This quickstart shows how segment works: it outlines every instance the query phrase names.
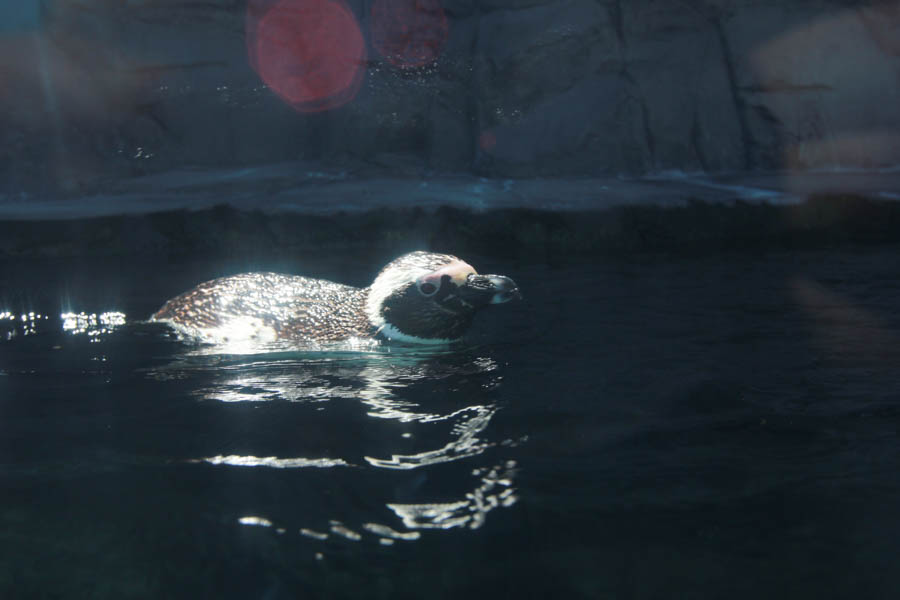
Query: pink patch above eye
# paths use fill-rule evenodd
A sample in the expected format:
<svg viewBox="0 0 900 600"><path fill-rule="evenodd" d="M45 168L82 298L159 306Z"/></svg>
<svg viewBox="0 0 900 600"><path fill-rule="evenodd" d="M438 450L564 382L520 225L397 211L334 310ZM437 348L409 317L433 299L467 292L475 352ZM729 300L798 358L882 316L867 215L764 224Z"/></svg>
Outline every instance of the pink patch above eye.
<svg viewBox="0 0 900 600"><path fill-rule="evenodd" d="M462 285L465 281L468 275L476 272L470 265L460 260L457 260L431 273L423 275L416 280L418 286L426 282L434 284L437 288L441 287L442 277L447 276L458 285Z"/></svg>

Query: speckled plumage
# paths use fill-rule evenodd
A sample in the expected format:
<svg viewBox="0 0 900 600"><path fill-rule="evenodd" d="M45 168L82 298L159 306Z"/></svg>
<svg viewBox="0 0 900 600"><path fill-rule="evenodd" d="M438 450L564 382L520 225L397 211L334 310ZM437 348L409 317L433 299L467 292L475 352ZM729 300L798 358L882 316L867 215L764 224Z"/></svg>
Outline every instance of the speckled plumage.
<svg viewBox="0 0 900 600"><path fill-rule="evenodd" d="M168 301L150 320L168 323L188 337L214 343L249 342L321 343L380 337L389 340L420 343L444 342L459 338L471 322L475 311L488 304L504 302L519 295L513 281L502 276L478 275L471 266L451 255L415 252L400 257L386 266L369 287L363 289L318 279L272 273L248 273L208 281Z"/></svg>
<svg viewBox="0 0 900 600"><path fill-rule="evenodd" d="M368 337L373 333L363 310L365 290L318 279L272 273L246 273L202 283L195 288L168 301L150 320L169 322L187 329L194 329L193 335L200 338L213 337L203 333L227 326L229 322L251 316L259 320L258 327L270 329L274 334L274 340L263 332L258 337L265 341L283 340L324 342L344 340L350 337Z"/></svg>

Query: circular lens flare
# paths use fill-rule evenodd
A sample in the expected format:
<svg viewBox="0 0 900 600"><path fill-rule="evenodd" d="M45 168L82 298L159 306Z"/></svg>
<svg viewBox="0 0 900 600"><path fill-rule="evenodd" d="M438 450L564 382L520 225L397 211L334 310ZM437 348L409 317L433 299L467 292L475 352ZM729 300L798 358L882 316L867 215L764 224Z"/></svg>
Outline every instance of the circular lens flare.
<svg viewBox="0 0 900 600"><path fill-rule="evenodd" d="M373 47L390 63L401 68L413 68L422 66L436 60L442 50L448 36L448 22L439 0L375 0L372 7L371 35Z"/></svg>
<svg viewBox="0 0 900 600"><path fill-rule="evenodd" d="M484 151L489 153L493 151L497 143L497 137L493 130L485 130L479 135L478 142L479 147Z"/></svg>
<svg viewBox="0 0 900 600"><path fill-rule="evenodd" d="M251 0L248 5L246 26L248 52L251 64L263 81L280 97L300 112L318 112L342 106L354 98L361 85L366 57L365 43L355 16L342 0Z"/></svg>

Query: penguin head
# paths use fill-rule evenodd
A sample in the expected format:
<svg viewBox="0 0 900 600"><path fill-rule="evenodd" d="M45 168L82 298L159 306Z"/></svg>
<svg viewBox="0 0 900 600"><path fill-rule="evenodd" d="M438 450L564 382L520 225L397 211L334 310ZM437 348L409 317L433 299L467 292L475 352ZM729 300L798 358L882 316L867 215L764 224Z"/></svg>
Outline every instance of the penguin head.
<svg viewBox="0 0 900 600"><path fill-rule="evenodd" d="M417 343L439 343L458 339L465 333L477 311L487 305L504 303L520 296L517 285L509 277L478 274L473 267L453 255L417 251L400 257L385 266L367 290L366 311L369 320L386 339Z"/></svg>

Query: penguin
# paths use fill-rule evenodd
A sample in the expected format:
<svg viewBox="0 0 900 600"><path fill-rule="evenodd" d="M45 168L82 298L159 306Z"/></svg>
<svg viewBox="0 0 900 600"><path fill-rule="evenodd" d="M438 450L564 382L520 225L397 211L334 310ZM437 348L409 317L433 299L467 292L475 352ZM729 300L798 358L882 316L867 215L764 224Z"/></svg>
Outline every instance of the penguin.
<svg viewBox="0 0 900 600"><path fill-rule="evenodd" d="M149 320L168 324L185 337L213 344L239 342L314 345L355 340L373 340L411 344L434 344L449 343L461 338L470 326L476 313L488 305L505 303L521 296L517 284L506 276L478 274L471 265L452 255L417 251L399 257L384 267L369 287L359 288L325 280L266 272L246 273L208 281L166 302Z"/></svg>

